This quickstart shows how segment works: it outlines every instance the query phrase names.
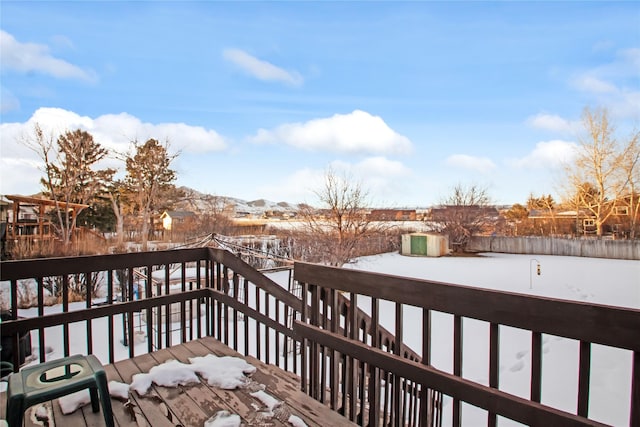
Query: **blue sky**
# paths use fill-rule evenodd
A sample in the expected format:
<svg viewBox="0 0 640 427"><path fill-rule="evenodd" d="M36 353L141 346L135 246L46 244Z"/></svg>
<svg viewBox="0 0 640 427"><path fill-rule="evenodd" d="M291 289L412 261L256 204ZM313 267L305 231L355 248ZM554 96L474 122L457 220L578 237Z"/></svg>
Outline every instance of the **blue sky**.
<svg viewBox="0 0 640 427"><path fill-rule="evenodd" d="M179 175L176 183L218 196L312 203L326 169L342 170L369 190L371 204L400 207L437 205L456 184L484 186L497 204L524 203L530 193L560 195L563 161L570 160L576 145L582 108L607 107L623 138L640 122L640 5L632 2L57 2L0 1L1 126L0 194L31 194L39 191L39 159L22 143L37 121L51 136L76 127L90 131L98 142L116 153L126 152L132 140L154 138L169 142L171 151L180 153L173 165Z"/></svg>

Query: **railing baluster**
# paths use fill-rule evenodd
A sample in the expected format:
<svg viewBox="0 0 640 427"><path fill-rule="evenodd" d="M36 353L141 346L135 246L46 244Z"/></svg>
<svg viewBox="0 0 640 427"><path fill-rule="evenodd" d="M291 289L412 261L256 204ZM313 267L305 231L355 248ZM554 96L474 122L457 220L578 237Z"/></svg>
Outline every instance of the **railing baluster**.
<svg viewBox="0 0 640 427"><path fill-rule="evenodd" d="M640 351L633 351L632 369L631 400L630 427L640 427Z"/></svg>
<svg viewBox="0 0 640 427"><path fill-rule="evenodd" d="M454 324L453 355L453 374L457 376L462 376L462 364L463 342L462 317L458 315L454 315ZM461 403L459 399L455 398L453 400L453 423L454 427L459 427L461 424Z"/></svg>
<svg viewBox="0 0 640 427"><path fill-rule="evenodd" d="M165 340L165 347L170 347L172 340L171 322L172 314L172 304L166 304L164 307L164 318ZM170 284L170 264L166 264L165 267L164 292L165 295L169 295L171 293ZM161 332L162 324L161 320L158 323L159 334ZM163 307L158 307L159 314L162 318L162 311ZM158 341L160 344L160 339Z"/></svg>
<svg viewBox="0 0 640 427"><path fill-rule="evenodd" d="M303 338L301 345L301 388L303 392L308 394L308 373L309 365L307 361L307 350L308 340ZM301 289L301 297L302 301L301 312L301 322L308 322L308 316L307 299L308 287L307 283L300 283Z"/></svg>
<svg viewBox="0 0 640 427"><path fill-rule="evenodd" d="M195 318L196 318L197 331L196 335L198 339L202 337L202 325L201 318L202 314L201 309L201 302L198 298L195 303L196 303L196 314ZM196 260L196 289L202 289L201 278L201 260Z"/></svg>
<svg viewBox="0 0 640 427"><path fill-rule="evenodd" d="M233 349L238 352L238 309L233 308ZM234 270L232 278L233 288L233 292L232 297L237 301L239 301L239 277L238 275Z"/></svg>
<svg viewBox="0 0 640 427"><path fill-rule="evenodd" d="M327 359L331 350L320 345L319 352L320 350L319 359L321 363L320 368L320 375L319 400L321 403L325 403L327 398L326 393L326 386L327 370L329 369L329 365ZM319 296L320 300L320 304L322 307L322 314L320 318L322 329L328 329L330 321L328 312L329 302L329 289L320 289Z"/></svg>
<svg viewBox="0 0 640 427"><path fill-rule="evenodd" d="M92 288L90 278L92 273L88 272L84 273L85 304L85 308L90 309L92 304ZM86 321L86 328L87 354L93 353L92 332L92 323L91 319Z"/></svg>
<svg viewBox="0 0 640 427"><path fill-rule="evenodd" d="M380 396L380 370L373 365L368 365L369 376L368 399L369 408L369 412L368 416L369 420L368 426L375 427L379 426ZM371 337L371 341L370 345L375 348L380 348L379 335L379 300L376 298L371 298L371 323L369 332Z"/></svg>
<svg viewBox="0 0 640 427"><path fill-rule="evenodd" d="M205 312L206 332L206 336L212 336L214 330L213 323L214 319L212 310L213 306L209 298L205 298ZM214 268L214 264L212 260L206 259L206 280L205 287L209 288L213 288Z"/></svg>
<svg viewBox="0 0 640 427"><path fill-rule="evenodd" d="M69 311L69 297L68 293L69 289L69 278L66 274L62 276L62 311L65 313ZM65 323L63 326L63 354L65 357L70 355L70 335L69 324Z"/></svg>
<svg viewBox="0 0 640 427"><path fill-rule="evenodd" d="M275 334L275 354L276 366L281 367L280 352L280 334L276 329ZM275 321L280 325L280 306L281 302L275 297Z"/></svg>
<svg viewBox="0 0 640 427"><path fill-rule="evenodd" d="M216 301L216 312L217 322L216 335L216 339L220 341L222 340L222 301ZM216 284L215 289L220 292L223 292L222 285L222 281L221 274L222 267L220 263L216 261L215 267L216 265L216 269L215 284Z"/></svg>
<svg viewBox="0 0 640 427"><path fill-rule="evenodd" d="M114 316L110 314L107 321L108 329L108 360L110 364L113 364L115 360L114 349ZM114 284L113 277L113 270L107 270L107 304L112 306L113 302L113 288Z"/></svg>
<svg viewBox="0 0 640 427"><path fill-rule="evenodd" d="M223 313L222 314L224 325L223 327L224 331L224 344L229 346L229 307L225 304L223 304L222 309ZM227 266L223 266L223 273L222 292L227 295L229 295L229 270ZM258 339L257 340L259 343L259 334L257 334ZM259 352L258 357L259 359Z"/></svg>
<svg viewBox="0 0 640 427"><path fill-rule="evenodd" d="M181 343L187 342L186 329L186 302L181 300L180 307L180 314L181 336ZM181 291L184 293L186 290L186 263L182 261L181 266Z"/></svg>
<svg viewBox="0 0 640 427"><path fill-rule="evenodd" d="M499 324L495 323L490 323L489 336L489 386L498 389L499 387ZM497 424L497 417L495 413L489 412L488 415L488 421L487 423L489 427L495 427Z"/></svg>
<svg viewBox="0 0 640 427"><path fill-rule="evenodd" d="M578 410L577 414L584 417L588 417L589 407L590 374L591 354L591 342L582 341L580 342L579 365L578 399Z"/></svg>
<svg viewBox="0 0 640 427"><path fill-rule="evenodd" d="M340 401L340 412L346 417L348 417L348 406L349 368L349 361L346 354L342 353L339 353L339 362L341 367L340 372L339 384L341 398ZM340 323L344 324L342 331L343 336L348 337L349 335L349 309L346 301L343 300L339 307L339 313Z"/></svg>
<svg viewBox="0 0 640 427"><path fill-rule="evenodd" d="M421 363L425 365L430 365L431 341L431 311L427 309L422 309L422 352ZM429 405L430 400L431 400L429 395L435 392L423 385L420 391L419 425L423 427L429 426L433 416L432 409L434 405Z"/></svg>
<svg viewBox="0 0 640 427"><path fill-rule="evenodd" d="M38 307L38 316L41 317L44 315L44 287L43 278L39 277L37 280L37 284L38 290L37 289ZM39 357L41 362L45 362L45 339L44 328L39 328ZM16 346L16 353L20 353L20 346ZM16 305L16 309L14 315L17 319L17 314L18 310ZM67 356L68 354L64 355Z"/></svg>
<svg viewBox="0 0 640 427"><path fill-rule="evenodd" d="M357 416L356 399L356 394L357 390L356 386L357 378L357 363L356 359L352 357L347 357L348 365L348 380L349 384L348 388L349 398L349 418L351 421L355 421ZM350 293L349 318L349 337L353 340L358 340L357 307L357 294L353 292Z"/></svg>
<svg viewBox="0 0 640 427"><path fill-rule="evenodd" d="M533 331L532 334L531 368L531 386L530 397L533 402L541 402L541 390L542 358L542 333Z"/></svg>
<svg viewBox="0 0 640 427"><path fill-rule="evenodd" d="M148 352L153 352L153 317L152 308L148 308L145 310L146 316L146 324L147 344L147 348ZM152 285L153 277L152 272L153 270L151 265L146 266L145 294L145 299L152 297Z"/></svg>
<svg viewBox="0 0 640 427"><path fill-rule="evenodd" d="M188 303L188 309L185 314L188 313L188 319L187 319L189 326L188 325L189 333L189 341L193 340L194 336L194 314L193 299L189 299L187 303ZM194 285L193 281L189 281L188 283L188 287L189 291L192 291Z"/></svg>
<svg viewBox="0 0 640 427"><path fill-rule="evenodd" d="M364 425L365 413L365 391L366 393L365 384L366 372L367 370L363 361L358 361L358 393L359 409L357 418L360 425ZM365 344L367 344L367 325L363 318L358 329L358 334L362 333L360 340Z"/></svg>
<svg viewBox="0 0 640 427"><path fill-rule="evenodd" d="M317 343L311 341L309 350L310 366L311 368L309 377L310 383L310 395L315 399L319 400L319 369L320 365L319 354L319 348ZM320 290L318 286L310 285L309 288L311 298L310 313L310 317L309 321L311 325L318 326L320 325Z"/></svg>
<svg viewBox="0 0 640 427"><path fill-rule="evenodd" d="M165 334L164 341L164 346L167 348L171 347L171 304L165 304L165 305L157 308L158 312L158 346L162 348L162 331L163 325ZM168 295L171 293L171 264L164 264L164 290L160 284L158 287L158 296L163 294ZM164 308L164 320L162 317L162 312Z"/></svg>
<svg viewBox="0 0 640 427"><path fill-rule="evenodd" d="M133 321L134 315L133 311L127 311L127 332L129 352L129 357L132 358L134 357L134 349L135 345L134 336L134 330ZM128 300L133 302L134 298L134 294L133 290L134 284L134 275L133 266L128 269L128 281L127 285L128 291Z"/></svg>
<svg viewBox="0 0 640 427"><path fill-rule="evenodd" d="M265 335L265 363L270 364L270 354L271 350L270 343L270 327L266 324L264 325ZM269 298L270 297L269 293L265 292L265 310L264 312L267 317L269 317L269 311L270 311L269 307L270 303Z"/></svg>
<svg viewBox="0 0 640 427"><path fill-rule="evenodd" d="M393 377L393 389L392 412L392 425L397 426L401 425L402 407L402 399L401 378L395 374ZM403 320L402 305L398 303L395 303L395 331L394 354L400 355L401 353L403 330Z"/></svg>
<svg viewBox="0 0 640 427"><path fill-rule="evenodd" d="M244 336L244 352L245 356L249 354L249 318L245 315L243 316ZM247 278L243 278L244 285L243 289L243 293L244 303L248 306L249 296L249 282Z"/></svg>
<svg viewBox="0 0 640 427"><path fill-rule="evenodd" d="M330 402L330 407L335 410L338 408L339 386L339 355L335 350L331 349L329 351L329 372ZM332 332L337 333L339 328L339 320L340 314L338 304L337 290L329 288L328 293L330 315L329 330Z"/></svg>
<svg viewBox="0 0 640 427"><path fill-rule="evenodd" d="M259 360L261 357L261 345L260 322L257 320L255 320L256 332L256 356ZM260 288L256 286L255 291L255 296L256 310L260 312L260 305L261 307L260 298Z"/></svg>
<svg viewBox="0 0 640 427"><path fill-rule="evenodd" d="M390 422L392 417L391 410L391 374L387 371L382 371L382 377L384 377L384 383L385 387L384 392L384 396L383 415L381 424L385 426ZM389 351L389 348L386 349Z"/></svg>

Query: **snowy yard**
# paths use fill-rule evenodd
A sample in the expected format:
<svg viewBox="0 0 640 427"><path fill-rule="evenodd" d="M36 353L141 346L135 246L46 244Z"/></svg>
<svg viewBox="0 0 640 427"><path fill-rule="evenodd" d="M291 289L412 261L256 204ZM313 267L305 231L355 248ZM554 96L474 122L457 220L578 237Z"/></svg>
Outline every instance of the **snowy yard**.
<svg viewBox="0 0 640 427"><path fill-rule="evenodd" d="M463 257L423 258L402 256L397 253L362 258L348 268L398 275L554 298L640 309L640 262L589 258L495 254L485 254L479 257ZM617 426L628 425L629 401L631 382L631 352L594 344L592 354L590 418ZM578 382L578 341L543 334L543 352L542 403L575 413ZM500 389L525 398L529 398L531 339L530 332L502 326L500 330ZM463 328L463 377L488 386L489 348L489 323L465 318ZM432 319L432 364L437 368L451 373L453 369L453 316L434 312ZM418 352L422 346L418 328L413 334L410 325L421 325L420 310L409 307L404 310L405 343ZM481 410L466 404L463 408L463 425L476 425L473 420L486 419ZM380 321L388 330L393 330L393 309L385 311L381 304L381 315L392 313ZM449 425L451 414L450 398L445 403L445 425ZM516 425L508 419L499 425ZM536 274L538 263L542 274Z"/></svg>

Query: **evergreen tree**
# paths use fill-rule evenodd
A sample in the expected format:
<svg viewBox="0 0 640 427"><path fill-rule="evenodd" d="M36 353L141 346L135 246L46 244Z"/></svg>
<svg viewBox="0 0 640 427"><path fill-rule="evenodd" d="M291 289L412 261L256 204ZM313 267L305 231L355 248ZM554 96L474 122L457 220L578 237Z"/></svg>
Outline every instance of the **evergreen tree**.
<svg viewBox="0 0 640 427"><path fill-rule="evenodd" d="M143 144L134 143L135 147L135 154L126 158L126 168L127 174L125 181L134 202L136 210L141 220L141 229L142 249L147 250L150 225L152 225L152 212L163 199L163 195L168 193L175 187L172 183L176 177L176 173L169 167L175 157L168 154L167 148L154 139L149 139Z"/></svg>

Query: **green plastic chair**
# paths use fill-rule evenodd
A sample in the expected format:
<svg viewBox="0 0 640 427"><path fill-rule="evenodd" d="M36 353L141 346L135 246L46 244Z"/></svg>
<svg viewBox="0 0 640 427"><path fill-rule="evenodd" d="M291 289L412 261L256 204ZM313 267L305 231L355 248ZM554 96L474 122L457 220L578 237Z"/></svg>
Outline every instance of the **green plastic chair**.
<svg viewBox="0 0 640 427"><path fill-rule="evenodd" d="M101 403L106 427L113 427L114 423L110 397L108 389L106 374L102 365L94 355L75 355L64 358L50 361L36 365L24 367L20 371L9 375L7 393L7 420L10 427L21 427L25 411L33 405L51 400L88 388L90 393L93 412L99 412Z"/></svg>

